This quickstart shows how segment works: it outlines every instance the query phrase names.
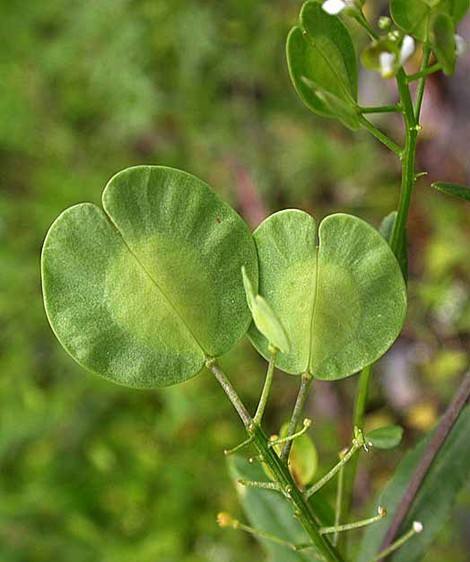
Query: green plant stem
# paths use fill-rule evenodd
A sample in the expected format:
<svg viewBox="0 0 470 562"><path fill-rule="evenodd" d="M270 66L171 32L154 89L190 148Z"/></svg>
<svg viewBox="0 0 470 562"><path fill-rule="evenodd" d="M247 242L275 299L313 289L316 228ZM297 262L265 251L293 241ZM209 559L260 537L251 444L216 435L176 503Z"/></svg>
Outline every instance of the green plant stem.
<svg viewBox="0 0 470 562"><path fill-rule="evenodd" d="M423 74L420 79L418 85L416 94L415 115L415 119L417 124L419 124L421 110L424 97L424 94L427 77L427 74ZM431 51L429 47L425 46L423 52L422 71L420 72L424 73L429 62Z"/></svg>
<svg viewBox="0 0 470 562"><path fill-rule="evenodd" d="M378 515L362 520L351 523L341 525L337 525L329 527L324 527L320 528L320 534L330 534L339 532L343 532L353 530L367 526L377 522L383 519L384 515L378 513Z"/></svg>
<svg viewBox="0 0 470 562"><path fill-rule="evenodd" d="M442 69L442 65L440 63L436 63L416 73L408 76L407 79L407 83L410 83L420 79L441 70ZM429 53L429 49L427 48L427 49Z"/></svg>
<svg viewBox="0 0 470 562"><path fill-rule="evenodd" d="M252 488L269 490L278 492L282 492L282 488L280 486L277 482L255 481L241 479L237 481L241 485L245 487Z"/></svg>
<svg viewBox="0 0 470 562"><path fill-rule="evenodd" d="M260 426L254 423L238 395L223 371L214 360L209 360L207 364L208 369L213 373L244 423L249 437L253 437L253 444L263 461L269 469L275 483L277 483L292 507L294 514L301 524L315 547L326 562L344 562L342 556L326 537L322 536L319 531L318 518L296 484L287 466L286 462L282 461L273 448L269 446L269 439ZM309 387L311 382L306 380L303 385Z"/></svg>
<svg viewBox="0 0 470 562"><path fill-rule="evenodd" d="M275 367L275 361L277 350L274 350L271 355L270 361L269 362L265 381L260 399L254 418L254 422L260 424L268 401L268 400L272 384L274 371Z"/></svg>
<svg viewBox="0 0 470 562"><path fill-rule="evenodd" d="M393 152L397 155L400 156L403 152L400 146L391 139L362 115L359 115L359 122L378 140Z"/></svg>
<svg viewBox="0 0 470 562"><path fill-rule="evenodd" d="M248 429L253 423L253 421L245 406L239 397L233 386L227 378L224 373L215 360L209 360L205 363L208 370L212 372L221 386L240 417L246 429ZM250 433L249 435L250 439L252 437Z"/></svg>
<svg viewBox="0 0 470 562"><path fill-rule="evenodd" d="M367 401L370 381L372 373L372 365L368 365L360 372L353 416L353 427L357 427L363 429ZM341 511L348 515L351 509L354 484L356 476L359 457L355 455L344 469L344 486L342 506Z"/></svg>
<svg viewBox="0 0 470 562"><path fill-rule="evenodd" d="M412 528L407 532L400 538L392 544L387 548L380 552L373 560L373 562L381 561L387 557L402 546L411 538L416 534L416 531Z"/></svg>
<svg viewBox="0 0 470 562"><path fill-rule="evenodd" d="M338 476L336 497L335 504L335 520L334 524L337 529L340 524L343 501L344 477L344 466L342 466L339 471ZM337 547L339 533L338 530L335 530L333 538L333 545ZM341 452L340 457L341 459Z"/></svg>
<svg viewBox="0 0 470 562"><path fill-rule="evenodd" d="M415 111L408 86L406 83L406 75L402 68L397 75L397 80L398 88L404 111L405 129L406 129L405 140L405 147L402 159L402 180L398 208L390 243L392 251L398 256L398 251L404 242L404 238L413 188L415 181L415 157L418 133L420 128L418 123L419 115L415 117Z"/></svg>
<svg viewBox="0 0 470 562"><path fill-rule="evenodd" d="M386 113L401 112L402 110L399 104L390 104L392 105L376 106L359 106L359 111L363 114L367 114Z"/></svg>
<svg viewBox="0 0 470 562"><path fill-rule="evenodd" d="M286 541L277 536L267 532L260 530L254 528L241 523L236 520L232 523L231 527L236 530L241 530L252 535L286 547L296 551L297 549L296 545L288 541Z"/></svg>
<svg viewBox="0 0 470 562"><path fill-rule="evenodd" d="M303 425L302 429L296 432L290 436L276 439L270 441L270 447L274 447L278 445L283 444L289 441L293 441L307 432L311 425L311 420L307 418L306 418Z"/></svg>
<svg viewBox="0 0 470 562"><path fill-rule="evenodd" d="M241 450L249 445L250 445L253 440L254 439L250 436L245 440L238 445L230 449L224 451L224 453L227 457L234 454L240 450Z"/></svg>
<svg viewBox="0 0 470 562"><path fill-rule="evenodd" d="M370 379L372 374L372 365L368 365L361 371L358 384L358 388L353 417L353 426L362 430L363 429L366 407L368 396Z"/></svg>
<svg viewBox="0 0 470 562"><path fill-rule="evenodd" d="M286 438L292 437L297 430L298 425L300 421L313 379L313 377L308 373L304 373L301 377L301 382L299 392L296 401L291 419L288 428ZM293 442L290 438L284 445L281 454L281 460L288 461Z"/></svg>
<svg viewBox="0 0 470 562"><path fill-rule="evenodd" d="M323 487L326 483L332 479L340 469L346 465L354 455L362 446L360 443L354 440L353 444L349 450L342 456L340 460L330 471L314 484L309 488L305 492L305 497L308 498L310 497Z"/></svg>

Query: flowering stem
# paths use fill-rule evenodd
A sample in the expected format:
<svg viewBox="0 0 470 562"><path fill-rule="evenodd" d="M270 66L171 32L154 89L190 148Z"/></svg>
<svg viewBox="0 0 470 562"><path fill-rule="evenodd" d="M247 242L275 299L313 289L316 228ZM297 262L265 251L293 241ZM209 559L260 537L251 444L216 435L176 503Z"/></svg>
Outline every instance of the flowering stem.
<svg viewBox="0 0 470 562"><path fill-rule="evenodd" d="M415 158L417 139L420 128L418 123L419 115L415 116L415 111L409 89L406 83L406 75L402 68L397 75L397 83L404 110L404 116L406 132L405 137L405 147L402 162L402 180L397 215L392 233L390 244L392 251L397 255L399 250L403 245L412 192L415 182Z"/></svg>
<svg viewBox="0 0 470 562"><path fill-rule="evenodd" d="M207 367L213 373L235 408L243 422L249 437L253 438L253 445L273 477L273 483L284 495L291 506L295 516L304 529L315 548L326 562L345 562L339 552L326 537L322 536L319 531L318 517L297 486L291 474L285 461L281 459L270 445L270 440L260 426L253 421L235 390L220 367L213 361L207 361ZM305 379L304 386L310 387L311 378L310 374ZM299 418L301 413L300 409Z"/></svg>
<svg viewBox="0 0 470 562"><path fill-rule="evenodd" d="M269 439L263 431L258 425L254 424L250 430L254 436L254 444L276 482L280 485L286 498L292 506L294 514L305 530L313 544L326 561L331 562L344 562L341 555L328 539L320 534L317 518L313 511L311 506L307 501L295 483L287 467L286 463L281 460L273 448L269 447Z"/></svg>
<svg viewBox="0 0 470 562"><path fill-rule="evenodd" d="M423 75L417 89L416 104L414 108L408 83L409 78L403 69L399 70L396 77L405 126L405 148L399 154L402 164L402 179L397 214L390 243L391 249L398 258L399 254L405 243L405 232L414 184L416 180L415 167L415 156L418 136L420 129L419 121L424 92L426 77L425 71L429 62L430 52L426 47L423 51L423 59L420 71ZM354 411L354 425L360 428L363 427L367 398L372 366L367 366L361 373L358 385ZM343 506L343 513L347 516L350 510L358 460L356 457L351 463L346 472Z"/></svg>

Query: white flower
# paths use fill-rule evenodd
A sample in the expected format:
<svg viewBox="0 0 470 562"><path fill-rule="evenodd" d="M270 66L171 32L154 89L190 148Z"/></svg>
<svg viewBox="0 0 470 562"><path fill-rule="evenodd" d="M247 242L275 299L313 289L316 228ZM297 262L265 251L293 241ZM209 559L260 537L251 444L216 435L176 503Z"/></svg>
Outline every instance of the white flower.
<svg viewBox="0 0 470 562"><path fill-rule="evenodd" d="M381 71L382 78L389 78L393 77L394 73L395 54L385 51L380 53L379 58L380 67Z"/></svg>
<svg viewBox="0 0 470 562"><path fill-rule="evenodd" d="M413 524L413 529L415 532L416 533L420 533L422 532L424 528L422 523L418 521L414 521Z"/></svg>
<svg viewBox="0 0 470 562"><path fill-rule="evenodd" d="M456 52L457 56L459 56L463 55L466 50L467 46L467 45L466 41L460 35L456 34L455 35Z"/></svg>
<svg viewBox="0 0 470 562"><path fill-rule="evenodd" d="M322 5L323 10L327 13L331 15L337 15L346 8L348 4L352 4L352 0L325 0Z"/></svg>
<svg viewBox="0 0 470 562"><path fill-rule="evenodd" d="M399 58L400 65L403 65L413 54L415 50L415 42L413 38L409 35L405 35L401 46Z"/></svg>

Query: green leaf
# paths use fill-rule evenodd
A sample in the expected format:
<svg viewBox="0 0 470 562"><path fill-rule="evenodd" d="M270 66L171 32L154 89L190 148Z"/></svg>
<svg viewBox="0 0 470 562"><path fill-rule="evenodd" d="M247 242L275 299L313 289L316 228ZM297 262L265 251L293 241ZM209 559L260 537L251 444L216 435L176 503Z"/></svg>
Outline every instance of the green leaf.
<svg viewBox="0 0 470 562"><path fill-rule="evenodd" d="M406 312L406 294L404 281L399 266L388 245L381 235L364 221L346 214L330 215L320 224L318 248L316 223L309 214L298 210L285 210L271 216L262 223L254 233L259 258L260 276L260 292L268 301L285 328L291 343L291 352L277 354L276 363L279 368L291 374L299 374L307 371L317 378L332 380L348 376L376 360L389 348L400 332ZM250 339L261 354L268 358L269 351L265 340L253 326L249 332Z"/></svg>
<svg viewBox="0 0 470 562"><path fill-rule="evenodd" d="M397 258L405 280L407 280L408 276L407 229L405 228L397 253ZM394 224L397 216L397 211L391 211L382 221L379 227L379 231L389 244L390 243L392 236Z"/></svg>
<svg viewBox="0 0 470 562"><path fill-rule="evenodd" d="M287 58L290 76L298 95L310 110L323 116L339 118L346 126L354 129L359 127L359 119L357 111L357 66L355 50L348 30L338 17L328 15L317 2L308 1L303 5L300 15L300 26L292 29L287 40Z"/></svg>
<svg viewBox="0 0 470 562"><path fill-rule="evenodd" d="M433 47L437 60L441 63L444 73L448 75L453 74L455 70L456 58L456 47L454 23L449 15L444 13L437 13L433 18L431 24L430 37L430 41Z"/></svg>
<svg viewBox="0 0 470 562"><path fill-rule="evenodd" d="M268 343L272 345L279 350L287 353L290 348L289 340L283 327L281 322L271 308L266 300L261 296L255 293L253 286L246 272L246 268L242 266L242 277L248 305L250 309L255 326L263 336L267 339Z"/></svg>
<svg viewBox="0 0 470 562"><path fill-rule="evenodd" d="M470 0L443 0L440 5L438 3L438 8L445 9L447 13L451 16L455 24L462 20L469 8L470 4Z"/></svg>
<svg viewBox="0 0 470 562"><path fill-rule="evenodd" d="M429 20L432 8L425 0L391 0L390 5L390 13L395 23L404 31L422 41L427 40Z"/></svg>
<svg viewBox="0 0 470 562"><path fill-rule="evenodd" d="M393 211L386 215L379 226L379 231L388 243L391 241L393 230L397 215L397 211Z"/></svg>
<svg viewBox="0 0 470 562"><path fill-rule="evenodd" d="M436 182L432 184L432 187L442 192L465 200L470 202L470 187L453 183L441 182Z"/></svg>
<svg viewBox="0 0 470 562"><path fill-rule="evenodd" d="M403 434L403 428L396 425L392 425L373 430L367 433L365 437L366 442L376 448L381 449L389 449L394 448L400 444Z"/></svg>
<svg viewBox="0 0 470 562"><path fill-rule="evenodd" d="M420 40L425 41L429 40L430 24L430 19L432 15L442 14L450 16L455 31L455 26L465 15L469 7L469 0L391 0L390 9L392 17L395 22L401 29Z"/></svg>
<svg viewBox="0 0 470 562"><path fill-rule="evenodd" d="M424 526L424 532L415 536L396 552L390 559L394 562L417 562L427 553L432 542L444 523L448 520L449 511L458 493L468 480L470 473L470 440L468 436L470 432L470 408L468 405L461 413L448 438L432 464L400 532L406 532L411 526L413 521L421 521ZM386 519L368 528L365 534L357 562L369 562L378 551L398 505L414 471L421 459L431 436L426 436L417 447L407 454L400 464L392 479L377 500L378 504L385 506L389 514Z"/></svg>
<svg viewBox="0 0 470 562"><path fill-rule="evenodd" d="M236 486L245 513L251 525L255 528L276 536L286 541L296 544L310 543L310 539L299 523L293 516L292 510L286 499L279 493L267 490L244 487L237 484L237 480L269 481L260 465L251 464L243 458L235 456L229 459L229 472ZM289 548L261 538L261 543L269 555L269 562L319 562L320 559L315 557L312 549L305 552L295 552Z"/></svg>
<svg viewBox="0 0 470 562"><path fill-rule="evenodd" d="M255 246L247 226L241 218L200 180L182 171L157 166L138 166L120 172L111 179L103 193L103 210L87 202L67 209L55 221L47 234L42 253L42 277L45 307L51 325L59 340L72 357L84 367L117 383L143 388L167 385L181 382L197 374L208 357L215 357L227 351L245 334L250 322L240 271L242 264L253 278L257 278L257 262Z"/></svg>

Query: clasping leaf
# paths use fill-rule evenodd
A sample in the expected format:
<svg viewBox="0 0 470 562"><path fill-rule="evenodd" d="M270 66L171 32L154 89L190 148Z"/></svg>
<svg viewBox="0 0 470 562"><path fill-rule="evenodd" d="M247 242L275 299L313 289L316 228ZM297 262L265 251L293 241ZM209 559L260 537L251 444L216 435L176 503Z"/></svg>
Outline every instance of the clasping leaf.
<svg viewBox="0 0 470 562"><path fill-rule="evenodd" d="M300 374L307 371L317 378L333 380L349 376L379 358L392 344L401 330L406 312L406 293L404 280L398 263L385 239L374 229L362 220L346 214L331 215L322 221L317 233L316 223L310 215L300 210L286 210L274 214L264 221L254 233L260 266L259 291L267 300L289 335L291 346L289 353L277 353L276 366L290 374ZM267 340L253 325L249 332L250 339L259 352L266 358L270 357Z"/></svg>
<svg viewBox="0 0 470 562"><path fill-rule="evenodd" d="M248 227L236 212L218 198L204 182L182 171L159 166L137 166L120 172L111 179L103 193L103 209L88 203L79 204L64 211L51 226L45 241L42 254L42 278L45 307L51 326L62 345L76 361L89 370L123 385L143 388L173 384L186 380L199 372L208 358L216 357L230 349L246 332L250 323L250 314L246 302L240 272L242 264L252 278L257 279L256 249Z"/></svg>

